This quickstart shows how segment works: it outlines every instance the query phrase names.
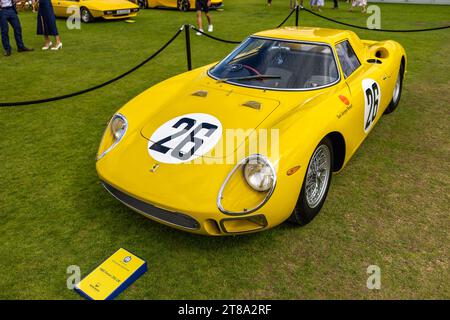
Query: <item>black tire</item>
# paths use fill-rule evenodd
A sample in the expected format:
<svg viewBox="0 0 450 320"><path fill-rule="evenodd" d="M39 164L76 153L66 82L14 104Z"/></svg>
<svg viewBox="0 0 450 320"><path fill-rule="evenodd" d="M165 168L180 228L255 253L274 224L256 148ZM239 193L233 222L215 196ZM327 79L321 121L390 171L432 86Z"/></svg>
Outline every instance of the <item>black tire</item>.
<svg viewBox="0 0 450 320"><path fill-rule="evenodd" d="M333 149L332 144L329 138L325 137L318 145L315 150L308 164L299 197L297 201L296 205L288 221L294 224L302 226L307 224L313 220L315 216L319 213L326 199L327 195L330 185L332 176L333 166ZM318 203L312 207L308 203L306 196L306 183L308 175L308 169L314 156L319 148L324 148L321 146L324 146L328 149L330 158L329 159L329 167L327 181L324 191Z"/></svg>
<svg viewBox="0 0 450 320"><path fill-rule="evenodd" d="M85 23L89 23L93 21L94 19L92 15L88 9L84 7L81 7L80 10L80 15L81 21Z"/></svg>
<svg viewBox="0 0 450 320"><path fill-rule="evenodd" d="M148 4L147 0L137 0L137 4L138 4L140 9L144 9L148 8Z"/></svg>
<svg viewBox="0 0 450 320"><path fill-rule="evenodd" d="M177 7L179 11L186 12L190 10L190 5L191 7L190 0L177 0Z"/></svg>
<svg viewBox="0 0 450 320"><path fill-rule="evenodd" d="M404 71L404 67L403 63L401 63L399 71L397 78L398 81L399 79L399 91L397 96L395 95L395 91L394 91L392 99L385 111L384 114L388 114L392 113L396 109L399 104L401 97L403 86Z"/></svg>

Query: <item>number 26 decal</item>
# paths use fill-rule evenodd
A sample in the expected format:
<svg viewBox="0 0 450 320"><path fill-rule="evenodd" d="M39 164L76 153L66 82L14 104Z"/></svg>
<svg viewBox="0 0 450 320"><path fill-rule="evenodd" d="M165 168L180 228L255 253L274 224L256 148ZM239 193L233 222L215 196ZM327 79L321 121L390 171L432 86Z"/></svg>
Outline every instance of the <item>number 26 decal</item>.
<svg viewBox="0 0 450 320"><path fill-rule="evenodd" d="M155 131L150 139L148 146L150 155L156 160L163 163L180 163L192 160L206 153L216 145L222 134L222 127L220 121L211 115L198 113L184 115L170 120L162 125Z"/></svg>
<svg viewBox="0 0 450 320"><path fill-rule="evenodd" d="M379 110L379 106L381 98L381 94L380 87L377 82L371 79L364 79L362 82L365 103L364 118L364 132L367 133L372 126L375 120Z"/></svg>

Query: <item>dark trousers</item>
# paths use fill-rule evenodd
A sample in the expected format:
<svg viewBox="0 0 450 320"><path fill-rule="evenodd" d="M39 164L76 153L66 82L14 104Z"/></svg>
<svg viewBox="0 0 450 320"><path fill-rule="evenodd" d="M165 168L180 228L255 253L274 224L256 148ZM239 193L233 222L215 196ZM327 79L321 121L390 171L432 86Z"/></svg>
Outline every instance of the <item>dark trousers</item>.
<svg viewBox="0 0 450 320"><path fill-rule="evenodd" d="M334 2L334 8L338 8L338 0L333 0Z"/></svg>
<svg viewBox="0 0 450 320"><path fill-rule="evenodd" d="M13 8L7 8L0 10L0 24L2 43L3 47L5 51L11 51L11 48L9 38L9 29L8 22L12 26L14 33L15 40L17 45L17 48L20 49L24 48L24 44L22 38L22 30L19 18L15 9Z"/></svg>

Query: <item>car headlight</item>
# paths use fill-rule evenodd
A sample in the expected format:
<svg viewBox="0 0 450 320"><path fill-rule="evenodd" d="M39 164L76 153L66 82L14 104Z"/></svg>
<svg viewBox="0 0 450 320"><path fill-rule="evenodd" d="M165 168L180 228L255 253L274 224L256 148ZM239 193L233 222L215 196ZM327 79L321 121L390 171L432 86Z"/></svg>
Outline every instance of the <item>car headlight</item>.
<svg viewBox="0 0 450 320"><path fill-rule="evenodd" d="M111 127L110 125L111 132L116 140L120 140L122 138L126 131L127 127L127 122L126 118L123 115L117 114L112 118L111 123Z"/></svg>
<svg viewBox="0 0 450 320"><path fill-rule="evenodd" d="M121 114L115 114L110 121L106 129L102 139L97 158L97 160L101 159L105 155L117 145L121 140L125 134L129 125L125 116Z"/></svg>
<svg viewBox="0 0 450 320"><path fill-rule="evenodd" d="M264 192L270 190L273 186L275 182L274 170L273 169L267 160L260 156L256 155L249 158L243 169L244 171L244 176L247 182L254 190Z"/></svg>

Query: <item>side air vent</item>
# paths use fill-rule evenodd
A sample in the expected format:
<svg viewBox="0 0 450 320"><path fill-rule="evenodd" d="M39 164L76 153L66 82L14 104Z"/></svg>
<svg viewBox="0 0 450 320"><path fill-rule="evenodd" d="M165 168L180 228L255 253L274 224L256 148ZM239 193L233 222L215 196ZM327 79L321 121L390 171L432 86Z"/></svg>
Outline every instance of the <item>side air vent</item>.
<svg viewBox="0 0 450 320"><path fill-rule="evenodd" d="M378 59L368 59L367 62L373 64L382 64L382 61Z"/></svg>
<svg viewBox="0 0 450 320"><path fill-rule="evenodd" d="M375 56L376 58L385 59L389 57L389 53L387 49L383 47L380 47L376 49Z"/></svg>

